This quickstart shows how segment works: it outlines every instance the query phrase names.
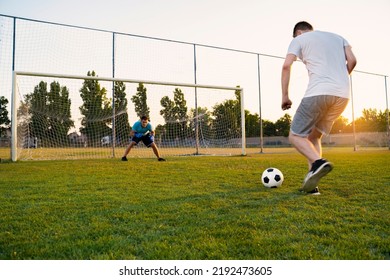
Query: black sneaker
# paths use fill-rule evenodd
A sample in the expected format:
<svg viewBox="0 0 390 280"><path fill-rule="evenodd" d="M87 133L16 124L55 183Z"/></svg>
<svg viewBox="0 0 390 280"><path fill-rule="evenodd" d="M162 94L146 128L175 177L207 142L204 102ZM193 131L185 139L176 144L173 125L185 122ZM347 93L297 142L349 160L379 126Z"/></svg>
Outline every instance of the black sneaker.
<svg viewBox="0 0 390 280"><path fill-rule="evenodd" d="M307 193L309 195L320 195L319 189L317 186L315 189Z"/></svg>
<svg viewBox="0 0 390 280"><path fill-rule="evenodd" d="M320 195L320 192L318 187L315 187L315 189L309 192L306 192L301 189L299 190L300 192L305 194L308 195Z"/></svg>
<svg viewBox="0 0 390 280"><path fill-rule="evenodd" d="M314 162L311 169L306 176L303 183L302 190L309 193L310 192L314 190L317 186L320 179L329 173L333 168L333 164L325 159L319 159Z"/></svg>
<svg viewBox="0 0 390 280"><path fill-rule="evenodd" d="M159 159L158 157L158 161L167 161L165 159L160 157Z"/></svg>
<svg viewBox="0 0 390 280"><path fill-rule="evenodd" d="M121 161L128 161L127 157L123 157L122 156Z"/></svg>

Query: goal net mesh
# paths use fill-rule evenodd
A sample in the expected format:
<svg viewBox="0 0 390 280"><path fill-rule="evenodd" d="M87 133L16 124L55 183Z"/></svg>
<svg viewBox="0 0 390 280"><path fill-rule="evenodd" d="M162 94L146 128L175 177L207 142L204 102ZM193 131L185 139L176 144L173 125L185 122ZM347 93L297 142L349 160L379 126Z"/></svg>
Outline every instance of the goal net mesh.
<svg viewBox="0 0 390 280"><path fill-rule="evenodd" d="M120 158L130 142L129 134L134 123L144 115L148 116L155 131L155 142L159 149L162 157L189 155L239 155L244 153L245 145L242 136L242 89L238 88L195 86L194 85L125 80L101 78L93 70L83 77L35 74L15 74L14 91L14 109L16 113L15 134L13 141L13 149L17 160L50 160L106 158ZM129 153L128 157L154 157L153 151L140 143Z"/></svg>

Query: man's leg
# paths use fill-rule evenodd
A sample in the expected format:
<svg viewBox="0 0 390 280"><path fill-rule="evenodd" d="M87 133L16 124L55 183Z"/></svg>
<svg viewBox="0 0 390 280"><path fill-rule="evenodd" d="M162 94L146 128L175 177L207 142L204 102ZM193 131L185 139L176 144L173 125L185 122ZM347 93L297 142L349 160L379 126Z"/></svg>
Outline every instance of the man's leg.
<svg viewBox="0 0 390 280"><path fill-rule="evenodd" d="M333 164L321 158L322 154L321 140L322 134L318 131L315 128L308 137L303 137L295 135L290 132L289 138L290 142L300 153L306 157L309 163L309 171L305 178L303 183L302 190L306 192L311 192L318 188L318 183L320 179L331 171L333 167Z"/></svg>
<svg viewBox="0 0 390 280"><path fill-rule="evenodd" d="M135 142L131 142L126 149L122 157L122 158L123 161L128 160L126 158L132 148L136 143Z"/></svg>
<svg viewBox="0 0 390 280"><path fill-rule="evenodd" d="M322 146L321 141L323 134L316 129L314 128L311 132L308 137L308 140L311 142L319 157L317 159L322 158ZM309 162L309 168L310 170L312 161L310 164Z"/></svg>
<svg viewBox="0 0 390 280"><path fill-rule="evenodd" d="M159 151L157 145L153 142L150 146L152 149L154 153L160 162L161 161L165 161L165 159L160 157Z"/></svg>
<svg viewBox="0 0 390 280"><path fill-rule="evenodd" d="M152 143L150 147L151 147L153 151L157 158L160 158L159 151L155 143Z"/></svg>
<svg viewBox="0 0 390 280"><path fill-rule="evenodd" d="M292 145L296 148L296 150L306 157L309 163L311 169L311 164L315 161L321 158L321 155L320 142L319 145L317 139L316 141L314 135L311 137L304 137L296 135L290 132L289 136L289 140Z"/></svg>

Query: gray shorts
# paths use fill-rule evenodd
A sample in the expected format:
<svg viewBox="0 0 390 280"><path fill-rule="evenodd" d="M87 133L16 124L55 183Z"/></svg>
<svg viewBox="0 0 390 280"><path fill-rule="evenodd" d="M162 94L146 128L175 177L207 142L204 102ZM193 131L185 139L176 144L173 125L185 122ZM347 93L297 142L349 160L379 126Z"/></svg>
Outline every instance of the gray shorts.
<svg viewBox="0 0 390 280"><path fill-rule="evenodd" d="M314 128L323 134L329 134L334 122L342 113L346 107L350 99L335 96L325 95L320 96L316 96L303 98L293 118L290 130L292 134L304 137L308 136L312 130Z"/></svg>

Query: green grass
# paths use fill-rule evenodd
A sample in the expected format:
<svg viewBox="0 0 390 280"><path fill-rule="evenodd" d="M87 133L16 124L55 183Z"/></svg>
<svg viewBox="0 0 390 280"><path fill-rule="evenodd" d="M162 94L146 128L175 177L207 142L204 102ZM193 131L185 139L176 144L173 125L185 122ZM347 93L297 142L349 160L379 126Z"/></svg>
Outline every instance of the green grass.
<svg viewBox="0 0 390 280"><path fill-rule="evenodd" d="M302 156L294 152L256 154L244 157L184 157L168 158L168 162L159 162L154 159L130 159L128 163L115 160L48 161L5 163L0 163L0 259L72 259L76 260L93 259L204 259L281 259L390 259L390 150L369 150L353 152L349 149L326 149L323 155L335 163L335 169L320 182L321 196L302 195L297 191L307 170L306 162ZM279 189L268 189L261 186L260 178L262 171L271 165L284 171L285 183Z"/></svg>

